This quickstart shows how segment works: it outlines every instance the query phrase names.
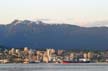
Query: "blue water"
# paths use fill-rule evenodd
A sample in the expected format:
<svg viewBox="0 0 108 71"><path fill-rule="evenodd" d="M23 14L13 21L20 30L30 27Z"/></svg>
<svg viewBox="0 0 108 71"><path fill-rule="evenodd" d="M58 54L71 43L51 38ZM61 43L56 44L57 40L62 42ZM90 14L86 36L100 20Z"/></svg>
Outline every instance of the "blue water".
<svg viewBox="0 0 108 71"><path fill-rule="evenodd" d="M0 71L108 71L108 64L98 64L94 63L86 64L87 63L83 64L47 64L41 63L39 64L0 64Z"/></svg>

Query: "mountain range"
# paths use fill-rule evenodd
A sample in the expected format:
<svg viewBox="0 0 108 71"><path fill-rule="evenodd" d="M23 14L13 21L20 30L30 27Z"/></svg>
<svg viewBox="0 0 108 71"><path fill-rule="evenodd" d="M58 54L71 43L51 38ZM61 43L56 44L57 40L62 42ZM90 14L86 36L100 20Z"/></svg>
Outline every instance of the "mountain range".
<svg viewBox="0 0 108 71"><path fill-rule="evenodd" d="M21 48L25 47L34 48L47 48L64 49L99 49L103 50L104 49L108 49L108 27L82 27L74 25L66 24L51 24L45 23L41 21L37 21L23 20L15 20L9 24L5 25L0 25L0 45L2 45L8 47Z"/></svg>

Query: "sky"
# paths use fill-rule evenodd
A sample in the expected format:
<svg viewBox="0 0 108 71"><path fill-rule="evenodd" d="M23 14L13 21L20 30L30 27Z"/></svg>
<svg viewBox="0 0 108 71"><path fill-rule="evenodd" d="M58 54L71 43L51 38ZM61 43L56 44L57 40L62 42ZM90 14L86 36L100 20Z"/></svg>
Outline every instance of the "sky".
<svg viewBox="0 0 108 71"><path fill-rule="evenodd" d="M90 25L91 22L104 21L108 21L108 0L0 0L0 24L7 24L14 20L14 19L25 20L25 19L32 20L42 20L46 22L63 23L68 23L82 26L86 26ZM94 25L96 24L91 24Z"/></svg>

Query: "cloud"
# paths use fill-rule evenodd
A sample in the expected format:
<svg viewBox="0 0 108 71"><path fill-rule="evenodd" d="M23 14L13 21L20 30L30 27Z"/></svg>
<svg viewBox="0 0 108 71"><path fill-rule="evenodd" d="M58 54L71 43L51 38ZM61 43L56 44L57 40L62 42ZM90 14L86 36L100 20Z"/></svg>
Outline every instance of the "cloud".
<svg viewBox="0 0 108 71"><path fill-rule="evenodd" d="M41 19L37 19L37 20L46 21L50 21L51 19L39 18Z"/></svg>
<svg viewBox="0 0 108 71"><path fill-rule="evenodd" d="M100 21L92 22L87 25L90 27L94 27L92 26L96 27L107 26L108 28L108 21L104 20L106 21Z"/></svg>

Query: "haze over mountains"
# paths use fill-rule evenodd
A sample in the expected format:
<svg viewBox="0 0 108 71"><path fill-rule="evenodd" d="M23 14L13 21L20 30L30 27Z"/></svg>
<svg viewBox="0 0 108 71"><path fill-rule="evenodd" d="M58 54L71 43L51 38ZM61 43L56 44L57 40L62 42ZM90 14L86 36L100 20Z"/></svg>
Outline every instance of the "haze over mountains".
<svg viewBox="0 0 108 71"><path fill-rule="evenodd" d="M66 24L51 24L45 23L41 21L33 22L35 21L25 20L21 21L19 20L15 20L11 23L6 25L0 25L0 44L4 46L11 47L20 48L24 47L37 48L47 48L64 49L108 49L108 27L82 27L74 25Z"/></svg>

